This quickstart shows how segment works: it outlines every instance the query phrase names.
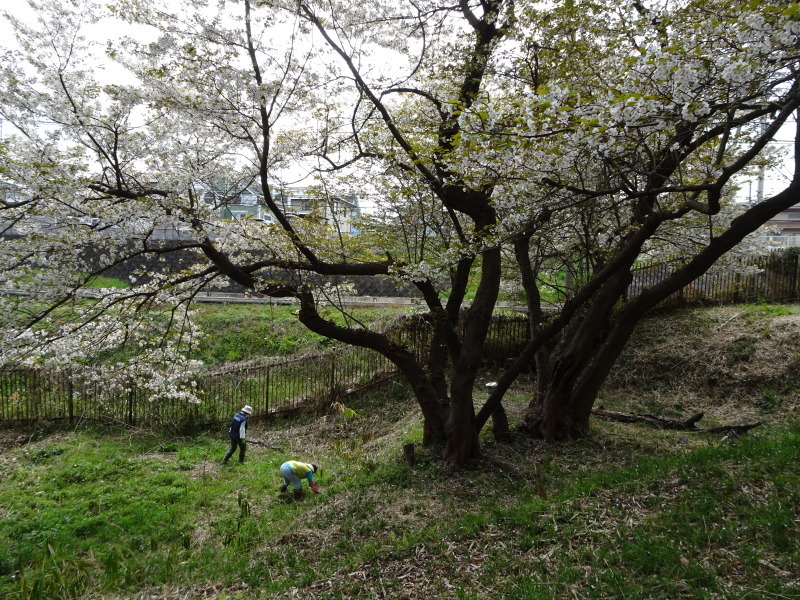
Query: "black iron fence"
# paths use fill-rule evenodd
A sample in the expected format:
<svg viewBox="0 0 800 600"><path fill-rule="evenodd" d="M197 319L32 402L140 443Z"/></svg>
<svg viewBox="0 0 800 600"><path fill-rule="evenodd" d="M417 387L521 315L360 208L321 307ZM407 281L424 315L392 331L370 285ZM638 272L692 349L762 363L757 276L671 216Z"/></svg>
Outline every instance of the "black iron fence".
<svg viewBox="0 0 800 600"><path fill-rule="evenodd" d="M143 427L173 427L177 429L223 422L246 404L252 405L256 418L280 415L330 402L376 382L393 372L392 365L380 354L359 348L350 347L323 353L299 357L279 362L236 364L201 373L195 378L197 403L170 397L150 401L150 390L132 381L126 386L109 386L90 381L73 372L57 370L17 369L0 371L0 421L9 424L37 421L64 421L74 424L89 421L103 421Z"/></svg>
<svg viewBox="0 0 800 600"><path fill-rule="evenodd" d="M301 408L329 405L354 391L384 380L397 370L391 362L377 352L355 347L342 347L323 353L274 362L236 364L204 372L195 379L199 404L176 398L150 401L148 390L134 382L115 387L65 371L20 369L0 371L0 423L10 424L46 420L60 420L76 424L82 421L112 421L134 426L170 426L178 428L224 422L245 404L252 406L256 417L286 414ZM719 270L701 277L666 301L672 303L792 302L800 300L800 267L797 253L781 251L730 271ZM528 339L529 332L526 316L498 316L491 321L484 354L487 362L500 363L517 355ZM390 334L422 359L430 343L430 328L422 315L408 318ZM673 263L638 269L628 292L633 295L668 276L676 268Z"/></svg>
<svg viewBox="0 0 800 600"><path fill-rule="evenodd" d="M196 379L197 404L178 398L165 398L151 401L149 390L133 381L114 386L62 370L17 369L0 371L0 423L13 424L40 421L62 421L74 424L91 421L113 422L140 427L172 427L178 429L224 422L246 404L252 406L255 419L283 415L299 410L326 406L355 392L384 381L397 370L382 354L362 348L347 346L320 353L279 361L233 364L201 373ZM487 343L487 355L496 361L514 352L527 331L527 320L523 317L498 317L491 323ZM423 359L430 342L430 329L423 318L411 317L391 332L393 338Z"/></svg>
<svg viewBox="0 0 800 600"><path fill-rule="evenodd" d="M738 264L725 267L716 267L680 290L662 304L731 304L755 302L770 302L775 303L800 301L800 257L797 251L788 250L774 252L768 255L756 258L742 259ZM633 297L643 290L665 279L681 265L676 262L666 263L642 267L634 271L634 277L628 291L629 297Z"/></svg>

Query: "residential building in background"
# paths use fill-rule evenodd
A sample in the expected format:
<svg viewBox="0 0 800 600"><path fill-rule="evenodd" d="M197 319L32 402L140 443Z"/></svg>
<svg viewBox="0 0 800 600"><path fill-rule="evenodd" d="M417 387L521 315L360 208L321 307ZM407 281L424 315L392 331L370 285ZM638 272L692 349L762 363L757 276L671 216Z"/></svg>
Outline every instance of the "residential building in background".
<svg viewBox="0 0 800 600"><path fill-rule="evenodd" d="M342 197L325 195L321 194L318 189L309 187L283 187L272 189L272 197L288 218L317 218L335 228L342 234L356 234L357 231L353 225L353 221L360 211L356 197L351 195ZM216 209L220 218L230 220L251 219L261 222L273 223L277 219L268 207L260 190L252 186L239 190L231 190L222 185L216 185L202 192L202 200Z"/></svg>
<svg viewBox="0 0 800 600"><path fill-rule="evenodd" d="M301 187L287 187L274 190L274 197L286 215L291 218L319 218L343 234L354 234L358 232L353 225L353 219L359 214L359 206L355 196L338 197L334 196L323 196L315 188Z"/></svg>
<svg viewBox="0 0 800 600"><path fill-rule="evenodd" d="M800 247L800 204L797 204L780 213L765 223L764 227L767 230L766 237L773 246L781 248L796 247Z"/></svg>
<svg viewBox="0 0 800 600"><path fill-rule="evenodd" d="M256 188L248 187L238 191L232 191L220 185L206 190L202 195L203 201L217 209L219 218L230 220L251 219L262 222L274 222L274 216L264 202L263 195Z"/></svg>

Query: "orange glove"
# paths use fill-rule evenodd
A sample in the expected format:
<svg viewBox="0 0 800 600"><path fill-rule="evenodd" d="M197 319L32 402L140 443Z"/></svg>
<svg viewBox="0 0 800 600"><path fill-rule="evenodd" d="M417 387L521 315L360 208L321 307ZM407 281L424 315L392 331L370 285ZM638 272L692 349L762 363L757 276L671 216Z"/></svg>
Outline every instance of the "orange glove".
<svg viewBox="0 0 800 600"><path fill-rule="evenodd" d="M319 494L320 492L319 488L316 482L312 481L308 483L310 487L315 494Z"/></svg>

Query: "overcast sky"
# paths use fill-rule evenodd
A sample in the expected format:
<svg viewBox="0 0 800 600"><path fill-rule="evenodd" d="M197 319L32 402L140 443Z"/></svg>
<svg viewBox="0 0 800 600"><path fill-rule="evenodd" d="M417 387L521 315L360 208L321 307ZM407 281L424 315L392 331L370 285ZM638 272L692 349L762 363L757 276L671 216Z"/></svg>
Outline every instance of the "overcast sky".
<svg viewBox="0 0 800 600"><path fill-rule="evenodd" d="M793 151L794 121L783 129L772 146L778 148L785 154L785 158L777 167L767 170L763 177L763 193L766 198L786 187L792 177L793 163ZM110 18L106 18L87 28L87 37L99 43L99 49L104 48L107 41L117 39L126 35L134 35L140 40L150 38L155 39L157 34L154 29L143 27L135 27ZM30 23L35 22L35 14L24 0L5 0L2 10L10 10L9 4L13 4L13 15ZM109 61L102 59L102 53L96 68L107 71L104 78L122 84L127 77L125 70ZM757 199L759 187L759 176L755 176L744 182L739 196L742 201ZM0 47L13 47L14 43L13 31L4 14L0 14ZM14 128L0 116L0 139L13 134ZM173 0L160 0L162 6L169 6ZM42 127L48 126L43 122Z"/></svg>

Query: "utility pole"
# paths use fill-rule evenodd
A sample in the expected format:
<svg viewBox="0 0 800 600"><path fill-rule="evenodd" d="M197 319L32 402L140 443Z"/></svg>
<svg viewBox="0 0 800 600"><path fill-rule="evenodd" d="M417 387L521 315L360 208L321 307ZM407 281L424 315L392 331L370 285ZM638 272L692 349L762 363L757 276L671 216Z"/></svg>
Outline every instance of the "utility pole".
<svg viewBox="0 0 800 600"><path fill-rule="evenodd" d="M764 198L765 169L766 167L762 164L759 169L757 191L757 199L758 203L763 202ZM762 121L760 124L761 132L762 136L767 130L767 125L766 121L762 119Z"/></svg>

